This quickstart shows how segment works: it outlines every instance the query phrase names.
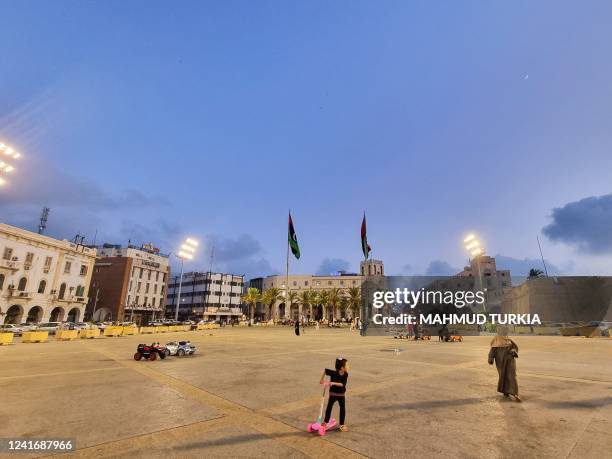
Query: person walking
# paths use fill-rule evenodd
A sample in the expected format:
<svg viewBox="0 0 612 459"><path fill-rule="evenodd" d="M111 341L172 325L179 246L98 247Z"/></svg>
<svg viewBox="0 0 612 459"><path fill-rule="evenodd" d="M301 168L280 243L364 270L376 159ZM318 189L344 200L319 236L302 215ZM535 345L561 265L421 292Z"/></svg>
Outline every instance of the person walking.
<svg viewBox="0 0 612 459"><path fill-rule="evenodd" d="M508 327L502 326L498 326L498 331L497 335L491 342L491 347L488 357L488 362L491 366L494 362L498 372L498 382L497 391L501 393L508 398L512 396L517 403L522 401L519 395L516 366L516 360L518 357L518 346L508 335Z"/></svg>
<svg viewBox="0 0 612 459"><path fill-rule="evenodd" d="M299 317L295 322L295 335L298 336L300 335L300 322Z"/></svg>

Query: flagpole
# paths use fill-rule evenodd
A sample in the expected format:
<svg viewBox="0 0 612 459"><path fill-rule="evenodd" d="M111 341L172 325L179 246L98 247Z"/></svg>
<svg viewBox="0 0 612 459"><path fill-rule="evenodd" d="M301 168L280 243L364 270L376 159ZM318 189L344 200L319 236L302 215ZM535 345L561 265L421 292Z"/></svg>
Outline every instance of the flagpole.
<svg viewBox="0 0 612 459"><path fill-rule="evenodd" d="M286 278L285 299L285 317L287 314L288 301L289 285L289 257L290 247L289 238L287 238L287 243L286 264ZM290 213L290 209L289 212L289 219L291 218Z"/></svg>

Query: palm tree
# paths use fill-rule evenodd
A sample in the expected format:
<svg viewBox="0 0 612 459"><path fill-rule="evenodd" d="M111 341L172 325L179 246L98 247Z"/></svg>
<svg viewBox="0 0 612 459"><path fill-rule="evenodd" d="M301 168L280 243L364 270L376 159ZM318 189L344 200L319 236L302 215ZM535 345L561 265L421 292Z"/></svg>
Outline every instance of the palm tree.
<svg viewBox="0 0 612 459"><path fill-rule="evenodd" d="M299 305L299 301L298 294L296 291L289 291L286 303L286 307L289 311L289 315L291 315L291 307L294 303ZM298 310L298 321L301 314L301 311ZM287 309L286 310L286 315L287 313ZM292 318L291 316L290 319Z"/></svg>
<svg viewBox="0 0 612 459"><path fill-rule="evenodd" d="M534 278L538 278L543 277L544 272L540 270L535 268L531 268L528 276L530 279Z"/></svg>
<svg viewBox="0 0 612 459"><path fill-rule="evenodd" d="M277 301L283 299L280 289L275 287L271 287L263 292L262 298L262 302L267 305L270 311L270 318L276 318L276 311L274 307Z"/></svg>
<svg viewBox="0 0 612 459"><path fill-rule="evenodd" d="M359 309L361 305L361 287L351 287L347 290L348 296L348 305L352 312L352 318L355 318Z"/></svg>
<svg viewBox="0 0 612 459"><path fill-rule="evenodd" d="M315 303L320 306L322 307L323 317L324 318L326 318L326 309L329 304L329 292L325 290L321 290L316 293L316 299Z"/></svg>
<svg viewBox="0 0 612 459"><path fill-rule="evenodd" d="M309 308L309 314L311 319L313 317L312 310L312 306L316 299L315 296L315 292L312 290L304 290L299 293L297 300L301 308Z"/></svg>
<svg viewBox="0 0 612 459"><path fill-rule="evenodd" d="M336 318L337 307L338 308L342 302L343 295L344 293L342 289L337 288L333 288L328 291L328 304L332 306L332 317L334 321Z"/></svg>
<svg viewBox="0 0 612 459"><path fill-rule="evenodd" d="M255 310L257 303L260 302L262 297L258 289L252 287L247 289L247 293L241 297L242 301L248 305L249 305L250 315L250 319L252 323L254 319Z"/></svg>

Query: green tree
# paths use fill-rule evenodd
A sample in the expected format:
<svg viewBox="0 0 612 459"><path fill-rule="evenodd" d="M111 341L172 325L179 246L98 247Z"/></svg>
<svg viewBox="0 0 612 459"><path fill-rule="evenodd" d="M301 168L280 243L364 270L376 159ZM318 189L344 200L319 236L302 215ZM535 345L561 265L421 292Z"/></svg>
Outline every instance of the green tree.
<svg viewBox="0 0 612 459"><path fill-rule="evenodd" d="M290 316L291 314L291 306L295 304L299 305L299 296L297 292L295 291L289 291L288 296L286 303L286 315L288 311ZM301 314L300 311L298 311L298 321Z"/></svg>
<svg viewBox="0 0 612 459"><path fill-rule="evenodd" d="M348 296L348 306L352 312L352 318L357 317L359 309L361 305L361 287L351 287L347 290Z"/></svg>
<svg viewBox="0 0 612 459"><path fill-rule="evenodd" d="M249 305L250 317L251 321L253 321L256 307L257 303L261 301L261 296L260 291L256 288L250 287L252 288L248 288L247 293L241 297L242 301L248 305Z"/></svg>
<svg viewBox="0 0 612 459"><path fill-rule="evenodd" d="M535 268L531 268L528 276L530 279L534 278L538 278L543 277L544 272L540 270Z"/></svg>
<svg viewBox="0 0 612 459"><path fill-rule="evenodd" d="M337 314L337 309L342 303L344 292L342 289L337 288L333 288L328 291L328 300L327 298L328 303L332 308L332 318L336 320Z"/></svg>
<svg viewBox="0 0 612 459"><path fill-rule="evenodd" d="M276 302L283 299L280 288L272 287L263 292L262 298L262 302L269 308L270 314L270 318L276 319L277 313L276 315L276 310L275 306Z"/></svg>
<svg viewBox="0 0 612 459"><path fill-rule="evenodd" d="M310 318L313 318L312 310L312 306L316 299L316 293L311 290L304 290L299 293L297 300L303 310L305 309L309 311Z"/></svg>
<svg viewBox="0 0 612 459"><path fill-rule="evenodd" d="M329 292L325 290L321 290L316 292L316 304L322 307L323 315L323 319L327 318L327 312L326 310L329 304Z"/></svg>

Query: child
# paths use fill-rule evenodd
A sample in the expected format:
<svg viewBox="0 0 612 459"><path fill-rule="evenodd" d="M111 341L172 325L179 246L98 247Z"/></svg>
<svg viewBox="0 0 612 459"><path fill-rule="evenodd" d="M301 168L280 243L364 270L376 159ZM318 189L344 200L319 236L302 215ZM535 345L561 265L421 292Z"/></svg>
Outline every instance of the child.
<svg viewBox="0 0 612 459"><path fill-rule="evenodd" d="M349 431L345 424L345 400L346 386L348 378L349 365L346 359L340 357L336 359L335 366L335 370L325 369L321 377L320 384L325 384L329 385L329 397L324 420L323 426L326 426L330 419L333 406L336 401L338 402L340 411L340 421L339 430L343 432ZM330 382L325 382L325 376L330 376Z"/></svg>

